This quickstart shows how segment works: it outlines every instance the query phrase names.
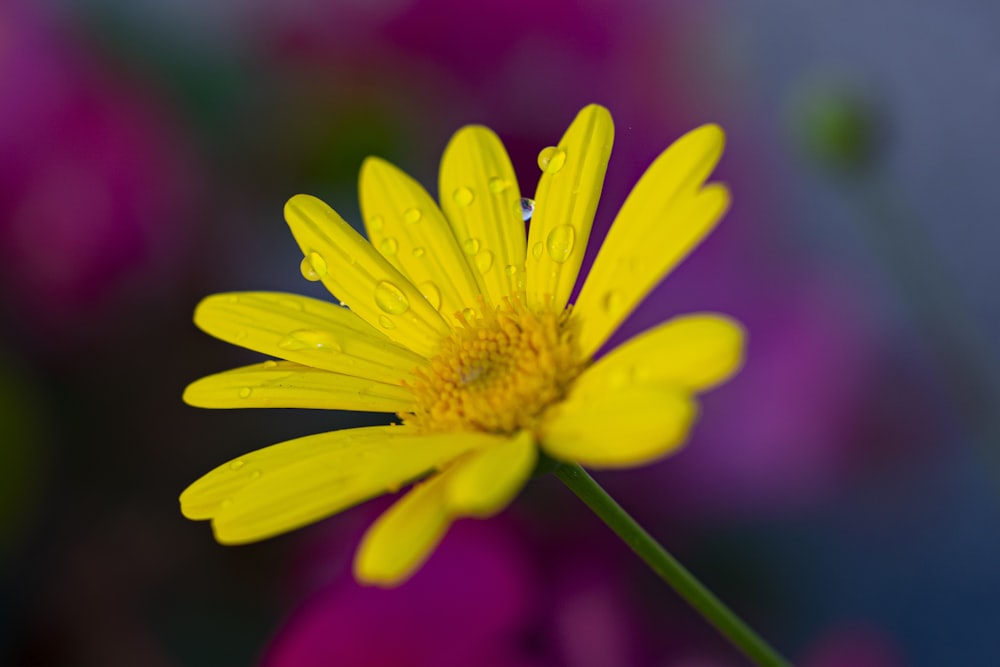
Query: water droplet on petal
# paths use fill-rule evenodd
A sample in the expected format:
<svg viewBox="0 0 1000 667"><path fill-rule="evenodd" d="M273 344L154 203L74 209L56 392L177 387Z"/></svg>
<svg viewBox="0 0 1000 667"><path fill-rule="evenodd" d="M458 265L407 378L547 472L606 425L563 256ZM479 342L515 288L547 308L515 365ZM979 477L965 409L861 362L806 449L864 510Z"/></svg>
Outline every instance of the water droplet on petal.
<svg viewBox="0 0 1000 667"><path fill-rule="evenodd" d="M391 257L395 255L398 249L398 243L395 238L389 237L385 237L379 244L379 249L382 254L387 257Z"/></svg>
<svg viewBox="0 0 1000 667"><path fill-rule="evenodd" d="M456 203L461 206L468 206L474 201L474 194L472 190L466 187L459 187L453 191L453 198Z"/></svg>
<svg viewBox="0 0 1000 667"><path fill-rule="evenodd" d="M375 292L375 301L377 306L386 313L394 315L398 315L405 312L409 309L410 305L407 298L400 288L388 281L381 281L376 285Z"/></svg>
<svg viewBox="0 0 1000 667"><path fill-rule="evenodd" d="M342 347L330 332L302 329L293 332L278 342L278 346L283 349L293 351L312 349L335 353L342 352Z"/></svg>
<svg viewBox="0 0 1000 667"><path fill-rule="evenodd" d="M415 208L408 208L404 213L404 220L408 223L412 224L416 223L420 221L422 217L422 213L419 209Z"/></svg>
<svg viewBox="0 0 1000 667"><path fill-rule="evenodd" d="M229 468L234 471L238 471L244 467L246 462L242 459L235 459L229 463Z"/></svg>
<svg viewBox="0 0 1000 667"><path fill-rule="evenodd" d="M250 397L252 393L252 389L249 387L242 387L238 393L239 397L245 399Z"/></svg>
<svg viewBox="0 0 1000 667"><path fill-rule="evenodd" d="M387 329L391 329L395 327L395 326L391 319L384 315L379 316L379 323L383 328Z"/></svg>
<svg viewBox="0 0 1000 667"><path fill-rule="evenodd" d="M264 362L263 363L263 367L269 369L277 367L277 361L273 360L268 360Z"/></svg>
<svg viewBox="0 0 1000 667"><path fill-rule="evenodd" d="M538 165L543 172L550 174L554 174L561 170L566 161L566 151L560 148L554 146L550 146L543 149L538 156Z"/></svg>
<svg viewBox="0 0 1000 667"><path fill-rule="evenodd" d="M476 255L475 262L477 267L482 273L486 273L493 266L493 253L488 250L483 250Z"/></svg>
<svg viewBox="0 0 1000 667"><path fill-rule="evenodd" d="M413 256L418 258L424 256L425 252L424 248L420 247L415 247L412 251Z"/></svg>
<svg viewBox="0 0 1000 667"><path fill-rule="evenodd" d="M369 230L373 232L378 232L382 230L384 226L384 220L381 216L377 215L373 216L369 219Z"/></svg>
<svg viewBox="0 0 1000 667"><path fill-rule="evenodd" d="M477 254L480 248L480 241L475 238L467 238L463 243L463 249L466 254L473 255Z"/></svg>
<svg viewBox="0 0 1000 667"><path fill-rule="evenodd" d="M259 479L262 475L262 471L259 469L255 469L250 475L250 479L253 480Z"/></svg>
<svg viewBox="0 0 1000 667"><path fill-rule="evenodd" d="M308 257L304 257L300 264L300 272L305 279L312 282L318 281L322 278L314 268Z"/></svg>
<svg viewBox="0 0 1000 667"><path fill-rule="evenodd" d="M507 275L512 276L516 275L518 271L518 267L515 265L507 265L504 270Z"/></svg>
<svg viewBox="0 0 1000 667"><path fill-rule="evenodd" d="M420 283L418 287L424 297L425 297L435 310L439 309L441 305L441 293L437 286L432 281L426 281L421 283Z"/></svg>
<svg viewBox="0 0 1000 667"><path fill-rule="evenodd" d="M316 251L309 253L308 257L313 269L320 278L322 278L326 276L328 272L327 264L324 258Z"/></svg>
<svg viewBox="0 0 1000 667"><path fill-rule="evenodd" d="M473 322L476 317L476 311L471 308L466 308L462 310L462 314L469 323Z"/></svg>
<svg viewBox="0 0 1000 667"><path fill-rule="evenodd" d="M552 229L547 236L546 243L548 253L552 260L558 263L566 262L572 254L575 240L575 231L573 227L564 223Z"/></svg>
<svg viewBox="0 0 1000 667"><path fill-rule="evenodd" d="M533 258L540 259L543 253L544 248L542 242L539 241L534 244L531 251Z"/></svg>
<svg viewBox="0 0 1000 667"><path fill-rule="evenodd" d="M499 193L509 187L509 183L505 179L498 177L494 177L489 179L488 184L489 190L494 193Z"/></svg>
<svg viewBox="0 0 1000 667"><path fill-rule="evenodd" d="M521 198L519 206L520 213L524 222L527 222L531 220L535 207L535 200L528 198Z"/></svg>

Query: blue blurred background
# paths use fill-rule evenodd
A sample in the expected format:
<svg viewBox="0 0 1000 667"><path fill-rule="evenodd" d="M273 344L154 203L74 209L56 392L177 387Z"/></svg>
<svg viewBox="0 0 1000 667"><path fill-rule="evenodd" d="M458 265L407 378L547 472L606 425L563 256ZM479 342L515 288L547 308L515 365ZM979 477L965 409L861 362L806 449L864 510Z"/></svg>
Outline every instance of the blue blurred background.
<svg viewBox="0 0 1000 667"><path fill-rule="evenodd" d="M216 546L206 525L183 520L177 494L206 470L244 451L320 430L389 421L387 416L295 411L199 411L179 401L186 382L255 358L199 333L190 322L195 303L212 291L256 289L319 293L299 275L299 253L280 215L285 199L301 191L320 196L357 223L356 175L365 155L385 156L436 191L436 165L449 135L464 123L487 123L505 140L527 195L535 188L538 150L555 142L579 108L592 101L607 105L616 120L616 143L595 228L595 246L643 168L680 133L710 120L726 127L730 143L718 173L734 192L734 207L715 235L654 293L626 326L632 333L678 312L718 309L746 322L751 338L746 370L706 398L701 421L687 449L646 469L597 476L663 543L795 663L809 666L988 665L999 661L1000 380L994 342L1000 330L997 266L1000 154L995 123L1000 107L1000 7L985 2L912 0L737 3L405 0L343 1L4 0L0 16L0 663L23 665L741 665L741 659L554 479L539 479L497 520L459 523L420 575L394 592L363 589L349 581L350 554L379 501L266 543L236 548Z"/></svg>

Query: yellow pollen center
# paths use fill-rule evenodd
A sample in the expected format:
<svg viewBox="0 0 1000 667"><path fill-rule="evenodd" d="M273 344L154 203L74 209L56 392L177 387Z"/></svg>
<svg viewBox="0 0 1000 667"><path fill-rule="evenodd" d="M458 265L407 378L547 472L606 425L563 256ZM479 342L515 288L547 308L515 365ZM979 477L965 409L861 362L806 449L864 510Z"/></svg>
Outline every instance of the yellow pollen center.
<svg viewBox="0 0 1000 667"><path fill-rule="evenodd" d="M416 398L416 407L412 413L399 413L405 423L429 432L474 430L508 434L532 427L546 407L564 398L570 384L583 367L570 326L569 309L559 313L546 309L536 312L528 310L517 301L505 300L505 305L493 311L486 307L484 317L471 319L459 314L462 324L443 342L441 350L430 362L429 367L416 370L416 380L409 384Z"/></svg>

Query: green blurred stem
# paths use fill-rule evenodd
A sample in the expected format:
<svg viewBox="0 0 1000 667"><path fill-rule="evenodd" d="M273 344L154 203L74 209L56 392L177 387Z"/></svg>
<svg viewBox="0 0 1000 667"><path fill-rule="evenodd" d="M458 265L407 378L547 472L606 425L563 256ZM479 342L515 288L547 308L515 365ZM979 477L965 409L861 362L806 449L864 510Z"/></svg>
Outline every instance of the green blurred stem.
<svg viewBox="0 0 1000 667"><path fill-rule="evenodd" d="M561 480L616 533L621 537L640 558L712 624L734 645L760 667L790 667L790 664L749 627L646 532L589 474L576 464L562 463L555 468L554 473Z"/></svg>

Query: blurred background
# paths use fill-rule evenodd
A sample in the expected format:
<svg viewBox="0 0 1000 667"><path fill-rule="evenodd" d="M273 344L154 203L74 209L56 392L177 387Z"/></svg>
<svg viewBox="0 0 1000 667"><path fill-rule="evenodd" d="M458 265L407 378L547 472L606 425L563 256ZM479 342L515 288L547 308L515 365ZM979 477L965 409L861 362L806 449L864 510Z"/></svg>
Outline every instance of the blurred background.
<svg viewBox="0 0 1000 667"><path fill-rule="evenodd" d="M449 135L464 123L487 123L504 139L528 197L538 179L537 152L556 141L581 106L596 101L612 110L617 132L593 247L644 167L679 134L709 120L724 125L730 141L718 174L734 192L734 207L718 231L654 293L625 326L632 334L675 313L715 309L742 319L750 331L749 361L741 375L705 398L703 417L686 449L654 466L597 477L673 553L795 663L812 667L995 664L1000 657L1000 530L1000 394L994 341L1000 335L997 116L1000 109L1000 6L978 1L710 2L542 0L477 3L460 0L220 0L3 0L0 17L0 665L128 665L723 666L744 664L740 657L553 478L537 479L500 518L458 523L428 565L408 584L391 592L360 588L349 579L350 558L363 529L386 501L376 501L287 536L239 548L215 545L207 525L182 519L176 497L189 482L230 457L285 439L351 425L387 423L389 416L297 411L203 411L180 403L185 383L256 357L203 335L190 322L197 300L214 291L256 289L321 294L299 274L300 254L281 217L284 200L301 191L321 196L353 223L359 222L355 177L365 155L387 157L436 192L437 161Z"/></svg>

